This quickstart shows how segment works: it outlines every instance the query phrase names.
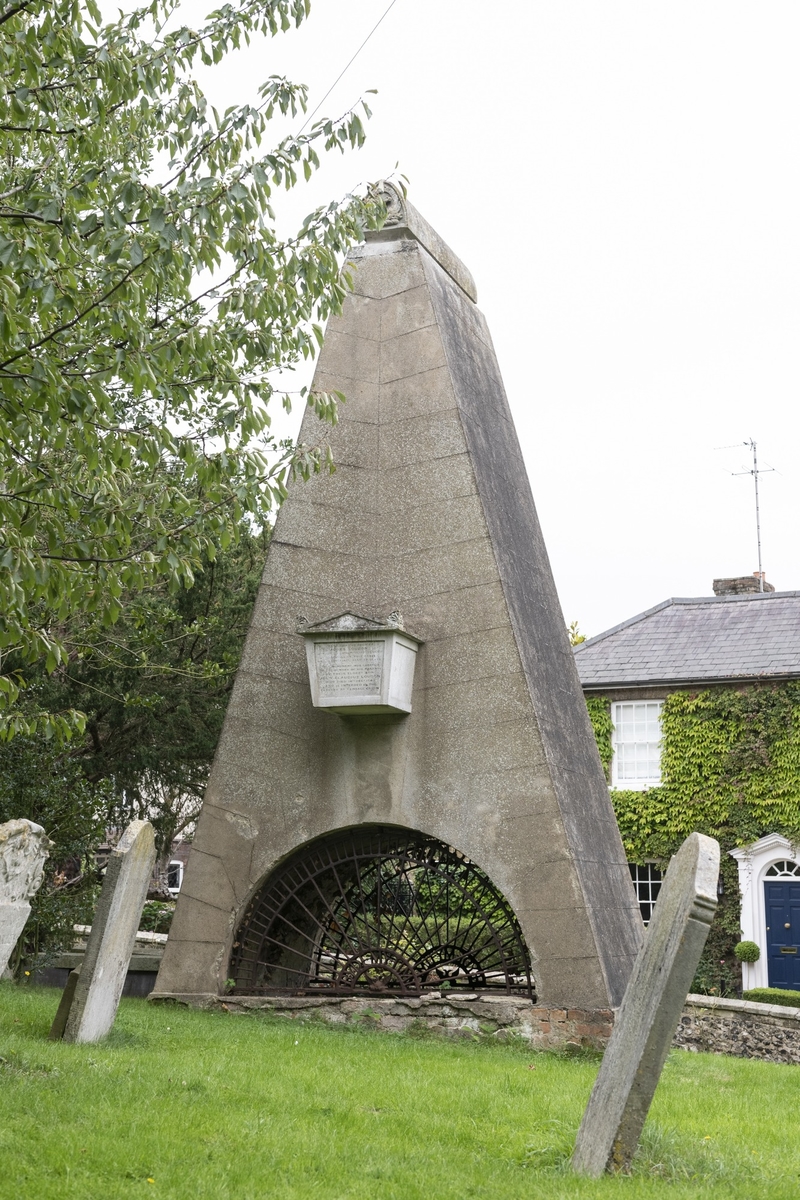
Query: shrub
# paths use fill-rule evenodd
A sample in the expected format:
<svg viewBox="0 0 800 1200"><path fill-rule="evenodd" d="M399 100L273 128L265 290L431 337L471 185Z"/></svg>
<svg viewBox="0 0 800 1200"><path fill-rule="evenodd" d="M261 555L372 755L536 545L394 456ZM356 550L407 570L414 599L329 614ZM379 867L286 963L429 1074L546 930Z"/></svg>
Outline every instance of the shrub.
<svg viewBox="0 0 800 1200"><path fill-rule="evenodd" d="M747 990L742 993L743 999L761 1003L774 1004L789 1007L800 1007L800 991L767 987Z"/></svg>
<svg viewBox="0 0 800 1200"><path fill-rule="evenodd" d="M175 908L175 902L148 901L144 906L142 915L139 925L139 930L162 934L168 934Z"/></svg>
<svg viewBox="0 0 800 1200"><path fill-rule="evenodd" d="M754 963L760 958L760 948L755 942L746 940L738 943L734 948L734 953L739 962Z"/></svg>

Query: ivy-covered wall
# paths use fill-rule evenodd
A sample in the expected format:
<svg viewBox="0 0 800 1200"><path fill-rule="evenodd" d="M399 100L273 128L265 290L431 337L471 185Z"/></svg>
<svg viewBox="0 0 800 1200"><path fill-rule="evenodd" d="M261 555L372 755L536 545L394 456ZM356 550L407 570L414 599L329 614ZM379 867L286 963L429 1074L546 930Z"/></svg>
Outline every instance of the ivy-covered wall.
<svg viewBox="0 0 800 1200"><path fill-rule="evenodd" d="M645 791L612 790L611 795L625 848L631 862L657 861L663 868L685 837L694 830L716 837L721 845L722 897L693 987L696 991L731 994L741 989L741 972L732 950L740 938L740 909L737 865L727 852L775 831L800 844L800 680L787 683L673 693L666 698L662 712L662 785ZM603 763L608 772L612 755L612 724L608 697L588 696L587 705Z"/></svg>

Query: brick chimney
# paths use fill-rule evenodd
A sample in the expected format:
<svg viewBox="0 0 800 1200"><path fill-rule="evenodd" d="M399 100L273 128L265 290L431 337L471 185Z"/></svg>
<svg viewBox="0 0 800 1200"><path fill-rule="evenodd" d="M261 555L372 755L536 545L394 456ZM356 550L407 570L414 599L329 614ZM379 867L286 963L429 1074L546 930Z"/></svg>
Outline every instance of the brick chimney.
<svg viewBox="0 0 800 1200"><path fill-rule="evenodd" d="M716 596L755 594L762 592L767 593L775 592L775 587L766 581L762 572L760 576L758 571L751 575L739 577L713 579L713 591ZM760 585L763 579L763 590Z"/></svg>

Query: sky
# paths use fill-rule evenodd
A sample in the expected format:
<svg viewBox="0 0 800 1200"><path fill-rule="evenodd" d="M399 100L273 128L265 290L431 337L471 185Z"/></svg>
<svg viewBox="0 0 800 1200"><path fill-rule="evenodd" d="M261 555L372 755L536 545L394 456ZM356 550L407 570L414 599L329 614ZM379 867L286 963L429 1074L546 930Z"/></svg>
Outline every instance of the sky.
<svg viewBox="0 0 800 1200"><path fill-rule="evenodd" d="M790 2L591 0L397 0L317 114L337 116L374 87L365 148L328 161L312 182L283 200L280 219L296 223L316 205L398 170L408 178L409 198L471 270L493 336L566 620L591 636L671 596L711 595L713 577L754 573L758 565L752 476L748 439L757 440L760 466L774 468L760 477L763 567L778 591L800 588L797 527L800 490L800 159L798 154L800 5ZM199 75L207 96L219 107L254 99L263 79L277 73L309 84L314 108L389 6L390 0L316 0L302 29L257 44ZM210 0L182 0L182 20L195 26L212 5Z"/></svg>

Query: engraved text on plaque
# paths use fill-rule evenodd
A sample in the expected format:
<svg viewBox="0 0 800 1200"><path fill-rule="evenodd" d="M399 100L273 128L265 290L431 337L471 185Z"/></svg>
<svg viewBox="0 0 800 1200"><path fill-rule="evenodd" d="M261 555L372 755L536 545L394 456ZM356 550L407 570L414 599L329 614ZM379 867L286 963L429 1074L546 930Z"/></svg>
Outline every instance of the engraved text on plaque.
<svg viewBox="0 0 800 1200"><path fill-rule="evenodd" d="M320 693L324 695L353 696L380 695L385 644L383 640L370 641L317 643L314 648Z"/></svg>

